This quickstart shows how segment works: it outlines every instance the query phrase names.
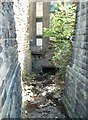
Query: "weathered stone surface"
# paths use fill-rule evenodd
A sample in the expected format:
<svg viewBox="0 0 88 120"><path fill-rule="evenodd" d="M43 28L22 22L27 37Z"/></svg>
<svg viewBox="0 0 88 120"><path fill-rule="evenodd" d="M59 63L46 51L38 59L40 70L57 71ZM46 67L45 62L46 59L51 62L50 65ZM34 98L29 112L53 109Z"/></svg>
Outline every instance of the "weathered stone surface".
<svg viewBox="0 0 88 120"><path fill-rule="evenodd" d="M87 29L88 23L88 16L87 12L88 6L88 1L86 2L79 2L76 13L77 14L76 17L77 21L75 27L76 25L75 29L74 40L75 40L73 45L72 58L70 62L72 64L68 66L67 69L65 84L64 95L64 100L63 100L67 109L68 113L71 118L88 118L88 91L87 87L88 81L88 27Z"/></svg>
<svg viewBox="0 0 88 120"><path fill-rule="evenodd" d="M3 63L3 60L0 56L0 69Z"/></svg>
<svg viewBox="0 0 88 120"><path fill-rule="evenodd" d="M0 3L0 119L5 118L20 118L21 112L21 98L22 100L21 92L21 72L22 68L23 60L25 57L23 58L25 51L27 54L27 58L29 55L27 52L27 49L29 52L29 41L27 41L28 35L29 34L24 34L27 32L28 24L28 16L29 0L26 0L25 2L21 0L17 1L19 0L1 0ZM24 43L25 43L25 47L24 47ZM23 47L24 49L24 53L23 51ZM20 53L19 51L20 49ZM25 42L24 41L25 39ZM26 60L25 61L26 63Z"/></svg>
<svg viewBox="0 0 88 120"><path fill-rule="evenodd" d="M2 47L1 45L0 47L0 53L1 53L3 48Z"/></svg>

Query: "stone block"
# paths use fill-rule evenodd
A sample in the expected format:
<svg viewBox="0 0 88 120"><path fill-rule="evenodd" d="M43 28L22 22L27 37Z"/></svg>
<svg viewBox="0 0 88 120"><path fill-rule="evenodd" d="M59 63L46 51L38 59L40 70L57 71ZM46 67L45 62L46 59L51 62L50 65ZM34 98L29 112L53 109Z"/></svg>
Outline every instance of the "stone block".
<svg viewBox="0 0 88 120"><path fill-rule="evenodd" d="M0 1L0 27L1 25L0 32L0 66L4 68L5 69L0 69L2 73L3 74L5 75L3 79L0 80L0 98L2 105L0 116L0 118L7 117L7 118L10 117L10 118L14 116L19 118L21 113L21 98L22 100L21 93L21 75L20 66L18 62L18 51L17 53L18 48L17 47L18 41L24 41L24 36L27 37L24 33L26 32L27 24L28 12L27 14L28 8L28 2L30 1L25 1L25 8L23 1L22 1L16 2L18 1L14 0L13 1L12 3L11 0L7 2L6 0L3 0L2 3ZM12 103L14 103L14 107L12 108ZM14 93L17 93L15 97ZM21 2L21 6L19 3ZM11 114L12 109L13 111ZM22 16L25 15L25 17ZM16 7L17 9L14 8ZM1 40L2 37L2 42ZM16 83L16 87L15 85Z"/></svg>
<svg viewBox="0 0 88 120"><path fill-rule="evenodd" d="M86 8L86 2L82 2L81 6L81 10L82 9Z"/></svg>
<svg viewBox="0 0 88 120"><path fill-rule="evenodd" d="M2 107L4 105L7 95L6 91L5 89L2 97Z"/></svg>
<svg viewBox="0 0 88 120"><path fill-rule="evenodd" d="M88 7L87 2L80 2L78 6L79 6L79 10L77 12L76 18L77 20L75 24L76 24L75 31L76 31L74 35L75 40L73 46L74 51L72 55L72 58L74 62L73 65L68 68L67 69L66 80L67 78L65 85L65 89L64 94L67 102L66 103L67 110L69 114L69 116L73 116L73 112L76 118L88 118L88 103L87 105L88 97L87 91L88 85L87 87L88 75L88 59L87 61L88 55L88 24L87 20L88 16L87 14ZM71 110L72 108L72 111L68 111Z"/></svg>
<svg viewBox="0 0 88 120"><path fill-rule="evenodd" d="M0 57L0 69L3 63L3 58Z"/></svg>
<svg viewBox="0 0 88 120"><path fill-rule="evenodd" d="M0 53L1 53L3 49L1 45L0 48Z"/></svg>
<svg viewBox="0 0 88 120"><path fill-rule="evenodd" d="M85 118L86 114L86 111L85 106L83 106L81 102L77 99L76 100L75 109L75 113L78 118Z"/></svg>

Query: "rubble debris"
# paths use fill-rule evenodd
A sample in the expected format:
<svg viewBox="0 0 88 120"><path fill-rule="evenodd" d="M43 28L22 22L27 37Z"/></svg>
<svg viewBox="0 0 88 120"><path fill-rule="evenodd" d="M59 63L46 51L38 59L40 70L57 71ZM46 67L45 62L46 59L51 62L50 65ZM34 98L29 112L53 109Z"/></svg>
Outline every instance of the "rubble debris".
<svg viewBox="0 0 88 120"><path fill-rule="evenodd" d="M62 94L63 90L60 85L60 84L64 84L65 83L61 81L61 82L57 80L58 78L56 77L58 76L45 74L43 75L40 74L34 78L37 78L32 80L31 79L30 84L27 85L27 81L29 84L28 78L26 83L26 80L23 84L23 88L22 93L23 101L22 114L22 118L66 118L67 116L65 111L66 110L62 110L61 107L63 106L63 109L64 109L64 106L63 105L60 104L64 104L60 101L62 101ZM64 111L64 113L62 112Z"/></svg>

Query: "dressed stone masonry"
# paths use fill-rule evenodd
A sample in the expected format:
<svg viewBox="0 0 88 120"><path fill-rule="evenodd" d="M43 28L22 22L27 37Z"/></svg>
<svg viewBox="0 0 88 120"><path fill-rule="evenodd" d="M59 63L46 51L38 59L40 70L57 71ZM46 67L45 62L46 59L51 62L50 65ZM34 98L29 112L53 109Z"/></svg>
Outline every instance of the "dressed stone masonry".
<svg viewBox="0 0 88 120"><path fill-rule="evenodd" d="M84 2L79 1L76 13L76 20L75 29L74 34L75 32L73 39L73 46L72 57L69 65L67 69L67 71L65 83L64 98L64 102L68 112L69 116L73 118L88 118L88 0L87 0Z"/></svg>
<svg viewBox="0 0 88 120"><path fill-rule="evenodd" d="M27 41L28 35L29 34L26 34L28 30L28 14L29 4L29 0L0 0L0 119L3 118L20 118L21 112L21 98L22 100L21 93L21 69L22 71L24 67L25 69L25 63L26 61L26 65L28 61L29 60L25 61L24 63L25 57L27 54L28 57L29 56L28 52L29 50L29 42ZM25 54L25 53L26 52L26 55L23 55ZM23 68L22 66L23 64ZM28 67L27 65L26 66Z"/></svg>

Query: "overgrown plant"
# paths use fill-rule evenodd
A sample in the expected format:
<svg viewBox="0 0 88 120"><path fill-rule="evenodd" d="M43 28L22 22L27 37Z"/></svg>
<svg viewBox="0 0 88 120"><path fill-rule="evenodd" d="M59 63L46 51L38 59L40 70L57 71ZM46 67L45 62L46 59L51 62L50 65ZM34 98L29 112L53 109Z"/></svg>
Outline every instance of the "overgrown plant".
<svg viewBox="0 0 88 120"><path fill-rule="evenodd" d="M50 38L50 44L49 48L54 49L53 57L50 60L51 63L56 66L59 67L59 73L60 77L64 78L66 70L66 67L68 63L70 54L71 52L71 39L74 29L75 16L75 12L76 8L75 5L72 5L68 3L62 2L58 2L56 8L57 6L57 10L53 13L51 13L50 18L50 23L49 28L44 28L44 36L48 38Z"/></svg>

